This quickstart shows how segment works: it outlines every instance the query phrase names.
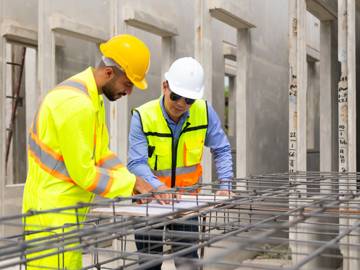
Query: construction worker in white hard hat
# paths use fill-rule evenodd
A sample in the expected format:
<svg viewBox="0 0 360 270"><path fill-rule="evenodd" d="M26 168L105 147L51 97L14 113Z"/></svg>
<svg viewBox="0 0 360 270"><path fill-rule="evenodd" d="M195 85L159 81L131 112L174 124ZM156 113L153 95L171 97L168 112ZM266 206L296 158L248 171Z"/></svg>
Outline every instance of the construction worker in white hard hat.
<svg viewBox="0 0 360 270"><path fill-rule="evenodd" d="M130 35L119 35L100 45L102 59L96 68L90 67L54 87L45 97L35 116L29 135L28 160L28 173L25 186L23 200L23 213L30 213L75 205L79 203L90 203L96 195L108 198L113 198L119 196L129 196L135 193L147 193L153 189L149 183L129 172L127 168L122 164L116 154L109 150L109 138L106 123L102 93L111 101L115 101L125 95L131 94L133 85L140 89L148 88L145 77L150 64L150 53L148 47L139 39ZM76 213L72 210L35 215L24 218L24 226L27 233L26 239L35 246L37 239L44 239L56 236L78 228L85 220L88 208L78 208ZM56 242L53 249L27 254L27 269L82 269L82 264L81 250L76 250L64 252L56 248ZM54 256L45 256L52 252ZM64 248L72 248L71 244Z"/></svg>
<svg viewBox="0 0 360 270"><path fill-rule="evenodd" d="M220 195L229 195L233 175L231 149L229 142L223 130L218 116L212 106L202 99L204 91L204 74L203 69L199 62L190 57L185 57L176 60L165 74L165 79L162 83L162 95L159 99L153 100L135 109L132 116L129 135L128 168L133 173L142 177L151 184L155 191L163 192L155 196L161 204L171 202L171 194L166 192L169 188L178 187L188 187L201 182L202 173L201 160L204 146L209 147L213 153L218 178L221 182L220 189L216 193ZM161 254L163 249L158 243L162 241L162 236L150 236L146 233L135 235L137 248L141 252L147 253L149 250L154 253ZM170 230L185 231L195 232L193 236L198 233L198 221L193 219L184 224L172 224ZM196 237L192 239L175 237L172 242L197 242ZM184 255L184 257L197 258L198 254L196 250ZM149 269L161 269L161 264L148 268ZM178 250L182 247L174 244L173 249ZM175 264L181 263L175 259ZM153 240L158 242L150 244Z"/></svg>

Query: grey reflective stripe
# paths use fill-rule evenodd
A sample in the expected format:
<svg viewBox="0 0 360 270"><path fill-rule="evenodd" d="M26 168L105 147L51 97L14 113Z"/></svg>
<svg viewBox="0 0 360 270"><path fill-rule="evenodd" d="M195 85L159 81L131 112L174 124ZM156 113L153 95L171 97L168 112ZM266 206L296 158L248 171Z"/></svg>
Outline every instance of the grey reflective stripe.
<svg viewBox="0 0 360 270"><path fill-rule="evenodd" d="M191 173L195 171L196 171L198 165L196 163L196 165L184 167L177 167L176 170L176 174L184 174ZM171 176L171 169L166 169L168 170L152 170L155 176L158 176L162 177Z"/></svg>
<svg viewBox="0 0 360 270"><path fill-rule="evenodd" d="M156 176L162 177L171 176L171 169L166 169L168 170L152 170L153 174Z"/></svg>
<svg viewBox="0 0 360 270"><path fill-rule="evenodd" d="M109 182L111 177L109 175L106 171L99 168L100 170L100 177L96 187L95 188L95 189L91 191L97 194L101 194L104 193Z"/></svg>
<svg viewBox="0 0 360 270"><path fill-rule="evenodd" d="M55 88L56 90L56 87L61 86L68 86L76 88L80 90L86 94L89 95L87 90L86 86L79 82L70 80L67 80L57 85Z"/></svg>
<svg viewBox="0 0 360 270"><path fill-rule="evenodd" d="M105 161L101 166L101 167L109 169L114 167L118 165L122 165L122 164L119 158L115 156L110 159Z"/></svg>
<svg viewBox="0 0 360 270"><path fill-rule="evenodd" d="M60 173L69 178L71 178L70 177L63 161L55 159L49 154L42 150L41 148L36 142L30 135L29 138L29 147L32 152L39 158L40 162L50 169L55 170Z"/></svg>
<svg viewBox="0 0 360 270"><path fill-rule="evenodd" d="M177 167L176 169L176 173L179 174L184 174L191 173L195 171L196 171L196 170L198 166L198 164L195 165L186 167Z"/></svg>

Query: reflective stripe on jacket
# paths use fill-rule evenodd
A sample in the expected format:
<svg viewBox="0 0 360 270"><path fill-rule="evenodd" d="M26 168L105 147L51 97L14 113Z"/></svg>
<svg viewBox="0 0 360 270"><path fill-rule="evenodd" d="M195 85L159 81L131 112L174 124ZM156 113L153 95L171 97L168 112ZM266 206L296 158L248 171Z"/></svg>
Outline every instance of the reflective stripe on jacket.
<svg viewBox="0 0 360 270"><path fill-rule="evenodd" d="M169 187L185 187L193 185L197 183L201 180L202 170L201 161L206 134L208 124L207 109L206 101L202 100L198 100L189 108L189 117L183 127L177 143L174 138L172 132L163 115L160 104L160 100L153 100L135 109L139 114L141 121L143 130L148 142L148 164L154 174L165 184Z"/></svg>
<svg viewBox="0 0 360 270"><path fill-rule="evenodd" d="M24 190L23 207L23 213L32 210L44 210L74 205L80 202L91 202L96 194L104 197L111 198L118 196L131 196L135 182L135 178L108 147L109 141L105 118L105 110L102 96L98 92L92 69L88 68L84 71L59 84L46 95L34 119L29 136L28 159L28 173ZM77 218L75 213L65 214L49 214L45 217L41 215L27 218L26 230L53 227L81 222L86 218L87 208L81 209ZM71 265L81 266L81 262L70 262L75 258L82 258L75 253L67 252L65 258L65 266L69 269L75 269ZM57 266L59 262L56 256L40 260L36 265L47 266ZM39 237L35 234L26 238L28 239Z"/></svg>

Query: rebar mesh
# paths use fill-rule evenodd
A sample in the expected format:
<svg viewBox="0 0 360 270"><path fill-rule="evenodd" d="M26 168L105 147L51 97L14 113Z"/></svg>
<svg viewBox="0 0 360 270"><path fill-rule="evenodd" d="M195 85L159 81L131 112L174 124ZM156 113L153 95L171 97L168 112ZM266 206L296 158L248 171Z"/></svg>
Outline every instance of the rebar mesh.
<svg viewBox="0 0 360 270"><path fill-rule="evenodd" d="M161 205L154 201L143 204L136 203L140 199L151 199L154 194L104 200L64 208L30 212L25 214L0 218L0 225L4 226L6 234L0 238L0 269L11 267L23 268L40 258L55 256L61 262L69 251L81 251L83 255L83 269L143 269L160 264L165 261L174 260L179 269L337 269L360 269L360 218L360 198L357 186L360 175L319 172L309 172L293 174L268 174L234 180L232 196L215 196L218 184L204 184L181 191L182 195L180 202L174 197L168 205ZM49 215L72 215L74 222L58 227L46 227L31 223L32 217L40 216L45 219ZM62 269L66 266L60 264L52 269ZM198 259L188 255L198 253ZM180 190L172 189L173 195ZM194 189L201 191L194 194Z"/></svg>

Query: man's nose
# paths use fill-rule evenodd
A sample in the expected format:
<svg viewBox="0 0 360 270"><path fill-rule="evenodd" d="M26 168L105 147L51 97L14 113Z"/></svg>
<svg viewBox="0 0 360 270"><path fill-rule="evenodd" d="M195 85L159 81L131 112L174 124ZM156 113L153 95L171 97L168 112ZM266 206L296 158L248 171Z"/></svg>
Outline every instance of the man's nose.
<svg viewBox="0 0 360 270"><path fill-rule="evenodd" d="M133 87L127 87L126 90L126 94L129 95L132 93Z"/></svg>
<svg viewBox="0 0 360 270"><path fill-rule="evenodd" d="M186 103L184 98L182 96L180 99L176 101L178 105L183 106L181 107L186 107Z"/></svg>

